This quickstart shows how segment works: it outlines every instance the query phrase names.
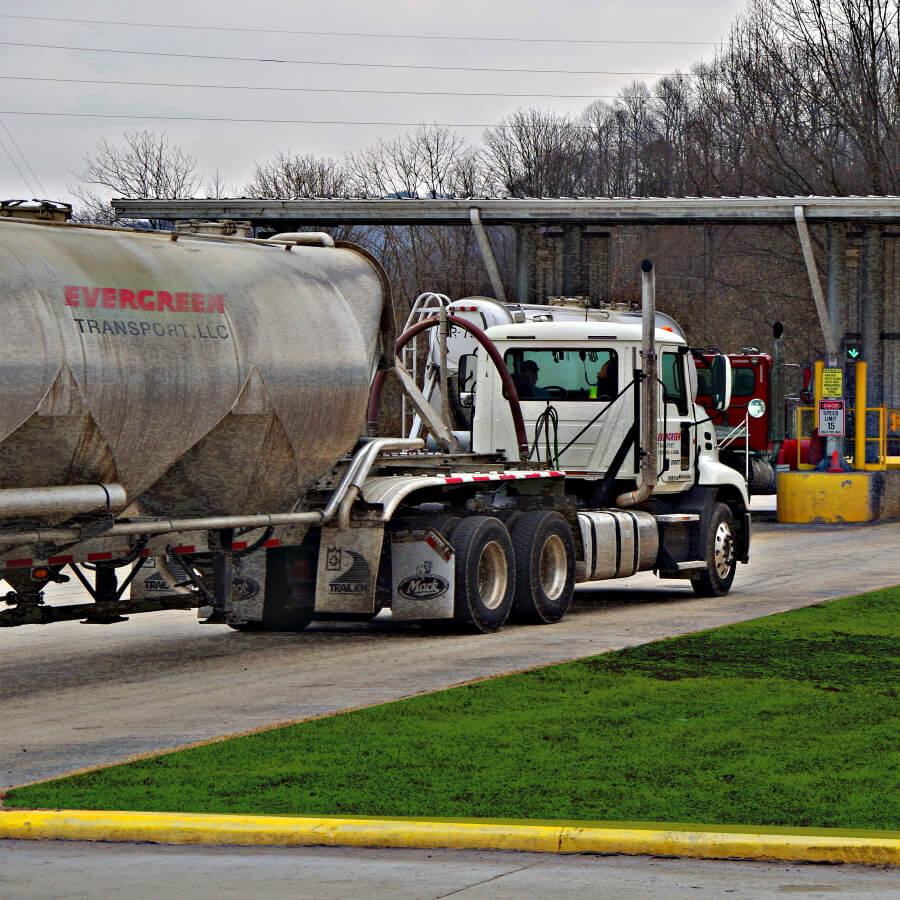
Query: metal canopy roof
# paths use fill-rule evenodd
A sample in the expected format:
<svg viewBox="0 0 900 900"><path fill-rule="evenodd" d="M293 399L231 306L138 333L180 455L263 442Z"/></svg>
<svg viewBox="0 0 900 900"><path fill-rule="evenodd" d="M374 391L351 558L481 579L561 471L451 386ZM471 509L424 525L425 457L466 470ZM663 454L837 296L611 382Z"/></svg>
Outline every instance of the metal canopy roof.
<svg viewBox="0 0 900 900"><path fill-rule="evenodd" d="M487 225L544 224L577 225L658 224L795 224L794 208L801 205L808 222L842 221L900 223L900 197L734 197L609 199L599 198L528 199L294 199L272 200L264 199L112 200L113 209L120 218L187 219L228 219L249 220L256 224L300 223L324 226L345 224L438 225L470 225L470 209L477 208L482 222Z"/></svg>

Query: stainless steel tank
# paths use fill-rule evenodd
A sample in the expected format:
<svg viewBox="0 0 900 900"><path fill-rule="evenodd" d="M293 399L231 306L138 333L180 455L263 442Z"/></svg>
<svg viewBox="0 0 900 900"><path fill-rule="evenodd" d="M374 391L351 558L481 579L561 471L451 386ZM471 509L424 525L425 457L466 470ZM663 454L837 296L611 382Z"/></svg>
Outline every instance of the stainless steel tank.
<svg viewBox="0 0 900 900"><path fill-rule="evenodd" d="M239 514L288 511L309 485L355 444L363 426L371 372L379 349L379 327L387 288L375 262L353 248L268 245L62 225L31 224L0 219L0 385L0 488L119 482L144 514L171 516Z"/></svg>

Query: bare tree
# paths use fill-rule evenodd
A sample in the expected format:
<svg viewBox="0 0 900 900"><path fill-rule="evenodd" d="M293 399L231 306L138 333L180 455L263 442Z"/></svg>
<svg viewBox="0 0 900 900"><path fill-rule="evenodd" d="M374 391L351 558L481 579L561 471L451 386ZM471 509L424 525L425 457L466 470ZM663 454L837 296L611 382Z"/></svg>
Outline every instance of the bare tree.
<svg viewBox="0 0 900 900"><path fill-rule="evenodd" d="M488 193L480 158L455 131L442 126L423 125L393 141L383 141L345 158L349 189L355 196L433 198L468 197ZM399 305L397 317L402 319L410 301L422 290L430 289L456 296L485 291L487 278L471 229L455 227L396 227L381 228L378 240L378 254L390 274Z"/></svg>
<svg viewBox="0 0 900 900"><path fill-rule="evenodd" d="M208 199L221 199L227 197L229 193L220 170L216 169L213 174L206 179L203 188Z"/></svg>
<svg viewBox="0 0 900 900"><path fill-rule="evenodd" d="M243 190L246 195L261 198L290 198L335 197L344 195L347 190L348 179L344 168L333 159L279 152L273 160L262 165L257 162L254 174Z"/></svg>
<svg viewBox="0 0 900 900"><path fill-rule="evenodd" d="M77 213L77 220L105 223L112 223L116 219L109 205L110 197L134 199L154 198L171 199L191 197L202 181L196 171L198 161L176 145L170 144L165 134L155 134L144 131L125 133L123 145L112 145L104 139L100 142L96 154L85 158L84 168L75 174L82 185L69 189L82 204Z"/></svg>
<svg viewBox="0 0 900 900"><path fill-rule="evenodd" d="M543 197L576 196L584 193L590 169L589 131L579 119L533 108L519 111L504 119L497 127L487 129L483 137L486 174L497 191L515 197Z"/></svg>
<svg viewBox="0 0 900 900"><path fill-rule="evenodd" d="M416 130L391 141L382 141L356 154L348 154L345 161L350 188L355 195L370 197L393 196L397 197L434 198L456 196L472 174L467 167L471 155L463 139L449 127L433 125L420 125Z"/></svg>
<svg viewBox="0 0 900 900"><path fill-rule="evenodd" d="M754 160L760 189L766 192L817 193L896 193L900 187L900 5L897 0L753 0L746 14L735 22L728 44L716 65L718 87L738 114L729 124L733 133L742 132L746 160Z"/></svg>

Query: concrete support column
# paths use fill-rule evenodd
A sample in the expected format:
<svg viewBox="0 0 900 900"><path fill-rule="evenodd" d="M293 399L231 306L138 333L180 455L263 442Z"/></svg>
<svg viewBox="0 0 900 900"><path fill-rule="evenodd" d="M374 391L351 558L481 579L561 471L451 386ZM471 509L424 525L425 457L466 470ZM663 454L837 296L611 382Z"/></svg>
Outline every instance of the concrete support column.
<svg viewBox="0 0 900 900"><path fill-rule="evenodd" d="M862 245L859 269L859 295L863 356L867 364L867 389L869 405L880 405L884 399L884 383L881 334L883 318L883 268L881 227L867 225L863 228Z"/></svg>
<svg viewBox="0 0 900 900"><path fill-rule="evenodd" d="M515 226L516 254L515 295L513 299L517 302L526 303L535 301L535 271L536 235L537 227L533 225Z"/></svg>
<svg viewBox="0 0 900 900"><path fill-rule="evenodd" d="M566 296L588 295L588 288L586 283L583 248L583 226L565 226L563 234L563 274L562 293Z"/></svg>
<svg viewBox="0 0 900 900"><path fill-rule="evenodd" d="M845 265L846 247L846 226L836 223L828 223L827 228L827 262L826 285L826 302L835 342L840 348L843 335L847 329Z"/></svg>

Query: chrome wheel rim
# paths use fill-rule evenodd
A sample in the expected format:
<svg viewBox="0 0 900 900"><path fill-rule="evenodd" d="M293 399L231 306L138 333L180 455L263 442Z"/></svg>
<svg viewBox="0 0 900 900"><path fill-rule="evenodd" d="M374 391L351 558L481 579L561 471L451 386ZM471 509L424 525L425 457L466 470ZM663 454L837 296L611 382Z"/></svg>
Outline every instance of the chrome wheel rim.
<svg viewBox="0 0 900 900"><path fill-rule="evenodd" d="M496 541L489 541L483 548L479 559L478 570L478 587L481 601L485 608L492 610L497 609L502 603L507 590L508 575L506 555L501 544Z"/></svg>
<svg viewBox="0 0 900 900"><path fill-rule="evenodd" d="M715 532L714 561L714 567L717 574L721 579L727 578L731 570L734 559L734 542L731 528L727 522L720 522Z"/></svg>
<svg viewBox="0 0 900 900"><path fill-rule="evenodd" d="M553 534L545 541L541 550L540 567L540 582L543 593L549 600L556 600L563 594L567 579L567 560L564 542L558 535Z"/></svg>

